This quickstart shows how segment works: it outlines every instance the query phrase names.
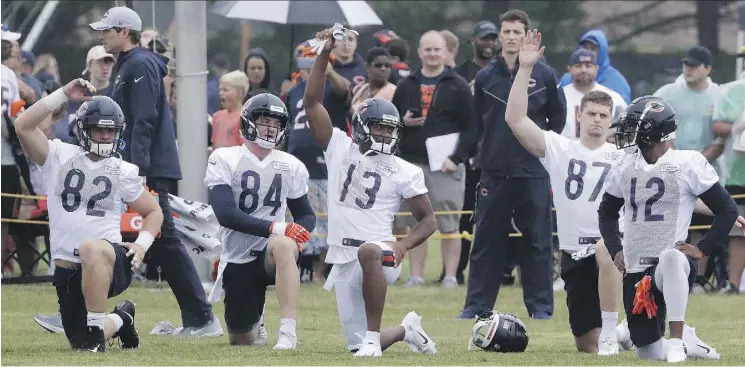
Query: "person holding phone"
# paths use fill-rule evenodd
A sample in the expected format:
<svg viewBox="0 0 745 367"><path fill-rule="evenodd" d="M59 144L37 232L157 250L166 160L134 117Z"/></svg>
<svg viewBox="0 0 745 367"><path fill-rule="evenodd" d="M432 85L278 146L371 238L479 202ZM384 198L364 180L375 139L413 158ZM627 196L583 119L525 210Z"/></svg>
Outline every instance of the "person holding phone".
<svg viewBox="0 0 745 367"><path fill-rule="evenodd" d="M423 33L417 50L423 67L400 81L392 100L402 118L404 125L398 154L404 159L421 167L424 173L429 198L435 211L458 211L462 210L465 185L465 168L463 164L469 157L469 153L476 141L475 126L473 112L473 99L469 84L451 68L445 66L446 41L441 33L433 30ZM425 141L429 138L446 135L458 132L458 142L453 151L438 170L431 170ZM442 255L445 266L445 276L442 284L446 287L457 287L456 273L460 256L461 242L459 236L441 240ZM410 251L411 276L407 284L412 287L424 284L423 275L428 246L424 245ZM443 235L459 233L459 215L437 215L438 229ZM399 216L396 220L396 227L401 234L413 224L410 216ZM399 211L410 211L404 206Z"/></svg>

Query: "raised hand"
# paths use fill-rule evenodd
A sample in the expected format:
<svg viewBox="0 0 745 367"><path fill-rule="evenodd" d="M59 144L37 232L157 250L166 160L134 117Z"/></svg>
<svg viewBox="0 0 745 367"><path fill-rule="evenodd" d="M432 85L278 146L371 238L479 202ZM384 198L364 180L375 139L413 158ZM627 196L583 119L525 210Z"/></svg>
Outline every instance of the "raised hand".
<svg viewBox="0 0 745 367"><path fill-rule="evenodd" d="M545 50L545 46L541 46L541 33L535 29L529 31L525 37L519 53L519 61L520 65L533 66L540 60Z"/></svg>
<svg viewBox="0 0 745 367"><path fill-rule="evenodd" d="M72 81L63 87L63 91L70 101L87 101L92 100L92 97L84 95L87 93L95 93L96 89L87 81L81 78L79 78Z"/></svg>
<svg viewBox="0 0 745 367"><path fill-rule="evenodd" d="M315 39L311 41L311 47L313 51L318 53L319 55L321 51L328 51L332 50L335 46L336 41L333 35L334 28L328 28L316 33Z"/></svg>

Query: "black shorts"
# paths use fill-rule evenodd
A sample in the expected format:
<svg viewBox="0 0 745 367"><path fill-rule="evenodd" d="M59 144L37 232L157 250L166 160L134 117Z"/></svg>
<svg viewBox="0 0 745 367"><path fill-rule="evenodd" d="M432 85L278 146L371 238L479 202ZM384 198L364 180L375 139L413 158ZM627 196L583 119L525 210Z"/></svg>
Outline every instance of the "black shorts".
<svg viewBox="0 0 745 367"><path fill-rule="evenodd" d="M596 328L600 328L602 324L601 312L598 289L598 277L599 271L594 255L578 261L573 260L569 254L561 250L561 276L565 283L564 288L567 294L566 300L569 316L570 327L574 336L579 337Z"/></svg>
<svg viewBox="0 0 745 367"><path fill-rule="evenodd" d="M18 194L20 191L20 175L17 166L13 165L2 165L0 173L2 176L0 191L3 193ZM3 196L0 202L1 218L13 218L16 198Z"/></svg>
<svg viewBox="0 0 745 367"><path fill-rule="evenodd" d="M228 263L223 271L222 278L222 286L225 293L224 297L225 309L225 323L230 334L240 334L250 332L256 327L263 312L267 285L275 285L275 266L269 264L264 251L252 251L251 255L257 257L253 261L241 264L233 263Z"/></svg>
<svg viewBox="0 0 745 367"><path fill-rule="evenodd" d="M637 273L627 273L623 279L623 302L632 341L636 347L643 347L651 344L657 341L665 335L666 325L666 306L663 294L657 287L655 283L654 276L657 265L652 265L643 272ZM658 307L657 314L653 318L649 319L645 311L637 315L633 315L634 300L636 289L635 285L646 275L652 276L652 289L654 301ZM688 279L689 287L693 285L697 272L697 262L690 257L687 257L690 267L690 271Z"/></svg>
<svg viewBox="0 0 745 367"><path fill-rule="evenodd" d="M87 329L87 310L82 290L82 267L78 264L72 268L55 267L53 282L57 292L59 308L65 333L73 349L78 349L85 340ZM132 276L130 259L126 255L128 249L118 244L111 244L114 250L115 258L112 280L107 298L115 297L120 294L130 286Z"/></svg>

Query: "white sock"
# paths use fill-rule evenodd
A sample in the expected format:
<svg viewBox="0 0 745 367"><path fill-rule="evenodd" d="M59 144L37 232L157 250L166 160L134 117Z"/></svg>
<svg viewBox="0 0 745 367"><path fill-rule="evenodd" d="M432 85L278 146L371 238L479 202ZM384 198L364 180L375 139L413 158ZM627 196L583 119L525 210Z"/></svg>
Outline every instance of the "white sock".
<svg viewBox="0 0 745 367"><path fill-rule="evenodd" d="M616 335L615 330L618 319L618 312L611 312L601 311L602 325L601 334L601 338L612 339L616 340Z"/></svg>
<svg viewBox="0 0 745 367"><path fill-rule="evenodd" d="M401 326L404 328L405 332L404 341L409 343L413 343L414 342L415 334L412 328L407 327L403 324L399 326Z"/></svg>
<svg viewBox="0 0 745 367"><path fill-rule="evenodd" d="M280 323L280 332L283 332L289 334L295 335L296 333L296 320L288 318L281 318Z"/></svg>
<svg viewBox="0 0 745 367"><path fill-rule="evenodd" d="M113 313L106 316L114 322L114 332L118 332L123 325L123 321L121 317L117 314Z"/></svg>
<svg viewBox="0 0 745 367"><path fill-rule="evenodd" d="M87 312L87 326L95 326L101 329L102 330L104 330L104 323L105 313L92 312L88 311L90 312Z"/></svg>
<svg viewBox="0 0 745 367"><path fill-rule="evenodd" d="M380 345L380 333L378 332L371 331L367 331L364 339L366 342L370 342L370 341L378 345Z"/></svg>

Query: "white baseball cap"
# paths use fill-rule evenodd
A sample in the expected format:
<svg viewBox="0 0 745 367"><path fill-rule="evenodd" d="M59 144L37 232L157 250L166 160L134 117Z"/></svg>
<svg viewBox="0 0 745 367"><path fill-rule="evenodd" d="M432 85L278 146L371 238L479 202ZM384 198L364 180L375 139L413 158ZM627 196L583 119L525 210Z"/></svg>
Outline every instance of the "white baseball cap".
<svg viewBox="0 0 745 367"><path fill-rule="evenodd" d="M119 7L115 7L108 10L100 21L89 24L92 29L96 31L102 31L116 27L123 28L128 28L137 31L142 31L142 21L138 14L133 10L124 6Z"/></svg>
<svg viewBox="0 0 745 367"><path fill-rule="evenodd" d="M85 75L89 70L89 66L92 61L104 59L109 58L112 62L116 62L116 58L111 54L106 52L103 46L99 45L93 47L88 51L86 61L86 67L82 74Z"/></svg>
<svg viewBox="0 0 745 367"><path fill-rule="evenodd" d="M17 32L11 32L6 24L2 24L2 31L1 38L2 40L15 41L19 40L21 38L22 34Z"/></svg>

